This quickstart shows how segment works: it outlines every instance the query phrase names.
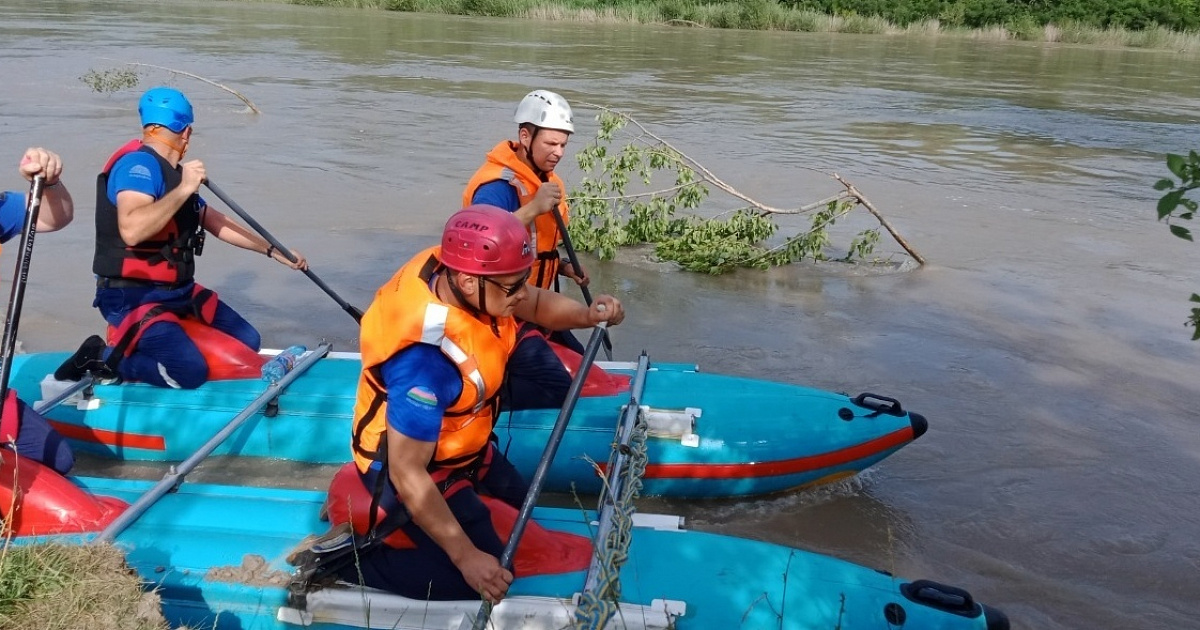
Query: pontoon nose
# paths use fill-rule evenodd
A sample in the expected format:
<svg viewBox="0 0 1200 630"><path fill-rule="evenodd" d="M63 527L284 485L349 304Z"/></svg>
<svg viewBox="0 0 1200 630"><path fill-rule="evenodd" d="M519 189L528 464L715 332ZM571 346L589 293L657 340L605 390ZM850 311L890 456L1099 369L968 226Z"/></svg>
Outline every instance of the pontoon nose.
<svg viewBox="0 0 1200 630"><path fill-rule="evenodd" d="M1006 615L1000 611L987 605L981 604L986 622L986 630L1010 630L1010 623Z"/></svg>
<svg viewBox="0 0 1200 630"><path fill-rule="evenodd" d="M913 438L914 440L925 434L928 428L928 422L923 415L909 411L910 423L913 430Z"/></svg>

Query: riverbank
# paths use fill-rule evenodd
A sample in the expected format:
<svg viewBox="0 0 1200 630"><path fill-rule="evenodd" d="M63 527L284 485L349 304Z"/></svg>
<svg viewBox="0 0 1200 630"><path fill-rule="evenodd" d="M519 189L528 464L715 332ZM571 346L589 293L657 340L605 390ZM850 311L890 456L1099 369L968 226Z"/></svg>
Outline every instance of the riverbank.
<svg viewBox="0 0 1200 630"><path fill-rule="evenodd" d="M1125 16L1118 25L1098 26L1115 23L1112 16L1090 16L1046 22L1046 16L1000 11L992 12L993 19L972 13L968 3L960 2L941 10L936 17L912 16L904 20L884 15L859 13L842 8L838 14L786 5L773 0L747 0L740 2L705 2L701 0L649 0L645 1L565 0L557 2L542 0L263 0L302 5L376 9L392 11L602 23L663 24L682 27L889 35L896 36L943 37L996 41L1011 40L1096 46L1172 50L1181 52L1200 51L1200 32L1170 29L1153 21L1154 14ZM1145 28L1125 28L1121 23L1145 23ZM1176 20L1184 24L1194 20L1190 17Z"/></svg>
<svg viewBox="0 0 1200 630"><path fill-rule="evenodd" d="M15 546L6 541L0 552L0 630L35 629L44 630L165 630L168 626L160 611L158 596L143 591L139 577L127 568L123 554L111 545L70 546L50 544L45 545Z"/></svg>

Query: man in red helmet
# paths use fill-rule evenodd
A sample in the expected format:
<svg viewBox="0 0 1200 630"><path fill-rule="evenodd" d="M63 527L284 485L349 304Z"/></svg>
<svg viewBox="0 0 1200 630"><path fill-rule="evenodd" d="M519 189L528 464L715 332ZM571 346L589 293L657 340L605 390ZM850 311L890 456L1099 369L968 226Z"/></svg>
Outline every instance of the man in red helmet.
<svg viewBox="0 0 1200 630"><path fill-rule="evenodd" d="M352 443L354 461L366 489L375 493L389 518L412 518L401 527L413 544L403 550L385 545L365 555L341 577L415 598L440 600L482 597L498 603L514 577L498 563L505 543L498 535L478 494L489 494L519 508L528 490L526 482L490 441L508 358L517 344L518 318L555 330L590 327L600 322L618 325L625 316L620 302L611 296L600 295L590 307L559 294L527 283L535 258L528 231L516 216L493 206L470 206L452 216L445 226L441 245L419 253L379 290L361 322L362 371L358 388Z"/></svg>

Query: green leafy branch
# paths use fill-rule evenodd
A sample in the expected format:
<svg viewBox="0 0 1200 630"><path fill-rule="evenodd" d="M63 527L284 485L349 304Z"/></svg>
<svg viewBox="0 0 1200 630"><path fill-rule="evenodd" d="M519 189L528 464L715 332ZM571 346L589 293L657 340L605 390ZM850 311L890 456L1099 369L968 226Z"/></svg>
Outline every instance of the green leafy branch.
<svg viewBox="0 0 1200 630"><path fill-rule="evenodd" d="M1178 224L1177 221L1192 221L1198 206L1197 201L1187 196L1189 192L1200 187L1200 155L1195 151L1191 151L1187 156L1168 154L1166 160L1168 170L1180 180L1177 184L1174 179L1164 178L1155 183L1154 188L1159 191L1167 191L1160 199L1157 205L1158 219L1167 223L1171 233L1177 237L1189 241L1194 241L1190 229ZM1195 328L1192 340L1200 340L1200 308L1192 308L1190 316L1185 325ZM1200 294L1192 293L1190 302L1200 303Z"/></svg>
<svg viewBox="0 0 1200 630"><path fill-rule="evenodd" d="M119 68L105 70L99 70L91 69L79 79L94 91L100 93L113 93L122 89L136 87L140 81L139 71ZM255 114L261 114L261 110L243 94L227 86L191 72L151 64L136 62L127 62L123 65L141 68L150 68L188 77L200 81L224 91L236 97L241 101Z"/></svg>
<svg viewBox="0 0 1200 630"><path fill-rule="evenodd" d="M597 253L603 259L613 259L619 248L653 243L657 258L675 262L687 270L718 274L741 268L765 269L806 259L830 260L826 253L831 244L830 227L859 205L864 206L919 264L925 262L855 187L841 177L833 175L847 190L797 209L778 209L757 201L720 179L716 174L651 131L629 115L603 106L583 103L599 110L597 137L576 155L584 175L571 193L572 219L568 229L577 248ZM860 231L851 241L840 261L869 260L880 240L879 227ZM711 187L747 205L706 219L695 213L709 195ZM774 215L810 214L808 227L784 238L782 242L769 247L768 242L779 234ZM618 147L617 138L623 131L633 139ZM651 186L664 176L674 180L668 185Z"/></svg>
<svg viewBox="0 0 1200 630"><path fill-rule="evenodd" d="M137 72L129 69L112 69L101 71L89 69L87 73L78 78L95 92L105 94L110 94L126 88L136 87L139 82L139 76Z"/></svg>

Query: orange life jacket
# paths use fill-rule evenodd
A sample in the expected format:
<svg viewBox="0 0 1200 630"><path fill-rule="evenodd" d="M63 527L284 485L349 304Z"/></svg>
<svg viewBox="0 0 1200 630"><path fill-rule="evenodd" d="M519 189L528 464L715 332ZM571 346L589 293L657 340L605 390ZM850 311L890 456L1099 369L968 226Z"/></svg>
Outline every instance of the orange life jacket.
<svg viewBox="0 0 1200 630"><path fill-rule="evenodd" d="M514 187L522 207L532 200L542 183L532 169L517 157L517 144L511 141L502 141L487 154L485 162L469 181L463 196L463 207L471 205L475 192L483 185L496 180L504 180ZM529 284L554 291L559 268L560 256L557 250L561 238L556 221L551 213L539 215L535 220L531 232L538 261L535 271L530 277ZM564 197L558 208L566 226L568 219L568 205ZM548 181L559 184L565 195L565 183L552 171L548 176Z"/></svg>
<svg viewBox="0 0 1200 630"><path fill-rule="evenodd" d="M387 393L381 372L381 365L401 350L420 342L436 346L457 366L462 378L462 393L446 410L430 469L463 467L471 464L485 451L498 411L498 396L507 361L515 346L518 326L512 317L498 318L495 333L490 318L485 321L466 311L441 301L428 286L434 272L441 268L439 246L418 253L378 290L361 323L361 351L363 367L358 386L352 440L352 453L359 470L365 473L372 462L385 455L379 452L382 437L386 431Z"/></svg>

